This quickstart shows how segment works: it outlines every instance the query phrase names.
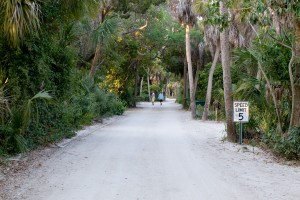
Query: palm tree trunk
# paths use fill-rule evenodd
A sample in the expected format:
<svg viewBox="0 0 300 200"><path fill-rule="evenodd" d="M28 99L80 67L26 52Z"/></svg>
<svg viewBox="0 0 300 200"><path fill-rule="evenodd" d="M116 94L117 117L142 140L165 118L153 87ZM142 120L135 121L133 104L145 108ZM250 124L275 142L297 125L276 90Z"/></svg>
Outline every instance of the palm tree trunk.
<svg viewBox="0 0 300 200"><path fill-rule="evenodd" d="M151 102L151 98L150 87L150 78L148 72L147 75L147 80L148 92L149 102Z"/></svg>
<svg viewBox="0 0 300 200"><path fill-rule="evenodd" d="M212 84L213 80L213 76L217 62L219 58L220 52L220 47L218 46L217 45L216 49L213 62L211 67L210 69L208 82L207 89L206 98L205 103L204 110L202 118L204 121L208 119L209 108L211 100Z"/></svg>
<svg viewBox="0 0 300 200"><path fill-rule="evenodd" d="M259 81L261 81L261 75L262 73L260 69L259 68L257 72L256 79ZM260 88L260 84L256 84L255 87L258 91Z"/></svg>
<svg viewBox="0 0 300 200"><path fill-rule="evenodd" d="M183 73L184 77L183 90L183 107L186 108L187 106L187 95L188 97L187 92L188 91L187 87L188 89L187 84L187 62L185 58L184 61L184 75Z"/></svg>
<svg viewBox="0 0 300 200"><path fill-rule="evenodd" d="M198 89L198 85L200 70L202 66L203 68L204 64L204 45L201 41L198 45L199 55L199 63L198 61L196 70L195 79L195 84L194 82L195 87L194 91L194 95L196 98L196 93Z"/></svg>
<svg viewBox="0 0 300 200"><path fill-rule="evenodd" d="M228 28L225 28L220 34L221 53L223 74L224 99L225 99L226 120L227 126L227 139L232 142L236 142L236 137L233 119L233 106L232 87L231 74L230 69L229 38L229 32ZM220 4L220 13L222 16L226 16L228 12L225 3L221 1Z"/></svg>
<svg viewBox="0 0 300 200"><path fill-rule="evenodd" d="M196 109L195 100L194 89L193 71L192 63L191 58L191 54L190 37L190 26L188 23L186 26L186 56L188 67L189 84L190 88L190 101L191 115L193 119L196 118Z"/></svg>
<svg viewBox="0 0 300 200"><path fill-rule="evenodd" d="M142 96L143 88L143 81L144 77L141 78L140 87L140 94L138 95Z"/></svg>
<svg viewBox="0 0 300 200"><path fill-rule="evenodd" d="M98 64L98 62L100 58L101 52L100 53L101 45L101 39L97 44L94 57L92 63L89 75L92 79L95 76ZM105 19L108 15L110 12L112 8L111 5L105 5L101 10L99 14L98 15L98 19L97 24L99 25L103 23Z"/></svg>
<svg viewBox="0 0 300 200"><path fill-rule="evenodd" d="M197 87L198 85L200 70L200 65L201 67L200 63L197 63L197 65L194 81L194 94L193 94L196 99L197 88L199 87Z"/></svg>
<svg viewBox="0 0 300 200"><path fill-rule="evenodd" d="M296 126L297 117L299 121L299 116L296 116L295 103L295 95L296 95L294 79L293 71L293 67L296 51L294 47L292 47L292 55L290 60L288 70L289 68L289 74L291 87L292 99L292 104L291 113L289 129L291 129L295 124ZM299 111L298 112L299 114Z"/></svg>
<svg viewBox="0 0 300 200"><path fill-rule="evenodd" d="M300 85L298 84L294 84L294 79L293 81L293 85L294 89L291 90L295 93L292 93L292 109L290 123L289 129L290 128L300 125ZM296 45L294 49L295 51L295 57L300 57L300 21L296 19L295 23L296 41ZM297 62L295 68L296 77L300 77L300 64L298 60ZM292 67L291 63L290 62L289 68L291 71ZM292 84L291 82L291 86L292 88Z"/></svg>
<svg viewBox="0 0 300 200"><path fill-rule="evenodd" d="M138 91L139 77L139 65L138 61L135 65L135 69L136 69L135 74L135 78L134 93L134 100L136 105Z"/></svg>
<svg viewBox="0 0 300 200"><path fill-rule="evenodd" d="M100 56L100 45L99 43L96 47L95 55L94 56L91 67L89 74L90 77L93 78L95 76L97 68L97 64L99 60Z"/></svg>

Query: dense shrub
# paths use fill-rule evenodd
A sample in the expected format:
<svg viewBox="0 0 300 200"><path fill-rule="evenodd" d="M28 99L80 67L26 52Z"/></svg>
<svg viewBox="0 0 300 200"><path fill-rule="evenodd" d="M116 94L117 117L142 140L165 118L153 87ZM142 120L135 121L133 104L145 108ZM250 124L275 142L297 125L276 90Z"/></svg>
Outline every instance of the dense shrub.
<svg viewBox="0 0 300 200"><path fill-rule="evenodd" d="M135 99L137 100L135 101L140 102L148 102L149 101L149 97L147 93L143 93Z"/></svg>
<svg viewBox="0 0 300 200"><path fill-rule="evenodd" d="M120 100L118 98L114 98L111 105L111 109L109 110L111 110L113 115L122 115L124 113L125 109L124 103Z"/></svg>
<svg viewBox="0 0 300 200"><path fill-rule="evenodd" d="M299 159L300 157L300 127L296 127L292 129L291 129L288 134L287 136L283 136L276 134L276 132L275 131L271 131L267 134L266 134L264 138L264 142L272 149L273 149L275 153L282 155L286 158L289 159Z"/></svg>
<svg viewBox="0 0 300 200"><path fill-rule="evenodd" d="M73 96L68 100L62 101L58 99L54 99L49 102L41 101L37 102L32 108L32 116L24 134L17 132L22 125L22 116L20 116L20 112L12 112L12 123L5 125L0 125L0 148L2 152L10 153L15 153L22 152L42 146L58 141L62 139L74 136L75 130L79 129L82 125L87 125L92 123L94 119L101 118L113 115L122 115L126 108L123 102L114 95L110 94L106 94L99 89L94 90L96 91L81 95L77 94Z"/></svg>
<svg viewBox="0 0 300 200"><path fill-rule="evenodd" d="M183 91L183 87L180 87L177 92L176 95L177 93L176 98L176 102L183 105L184 108L188 108L188 104L189 100L188 99L184 99Z"/></svg>
<svg viewBox="0 0 300 200"><path fill-rule="evenodd" d="M5 96L10 96L9 103L10 110L6 110L4 115L2 114L0 126L0 150L1 154L12 154L26 151L58 141L64 138L72 137L77 129L84 125L92 124L93 120L116 114L120 115L124 112L125 108L124 104L114 95L106 93L100 89L94 81L86 75L85 70L80 70L75 66L77 57L75 52L67 47L60 46L56 41L48 42L46 37L35 42L26 43L19 49L0 49L0 55L6 58L0 61L0 65L1 75L5 75L9 80L6 85L0 85L1 90L5 92ZM33 102L29 110L31 114L24 126L24 112L28 101L41 90L47 90L53 98L49 101L43 100L37 100Z"/></svg>
<svg viewBox="0 0 300 200"><path fill-rule="evenodd" d="M136 105L136 101L137 101L134 96L134 91L133 93L134 89L132 88L126 88L124 92L120 95L120 98L124 101L126 106L129 107L135 107Z"/></svg>

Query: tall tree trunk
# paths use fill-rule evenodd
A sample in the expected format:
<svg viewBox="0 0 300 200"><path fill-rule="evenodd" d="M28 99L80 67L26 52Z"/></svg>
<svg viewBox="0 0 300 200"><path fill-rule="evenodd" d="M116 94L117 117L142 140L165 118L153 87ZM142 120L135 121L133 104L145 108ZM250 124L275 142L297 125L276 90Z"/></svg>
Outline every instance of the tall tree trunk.
<svg viewBox="0 0 300 200"><path fill-rule="evenodd" d="M148 72L147 75L147 80L148 92L149 102L151 102L151 98L150 87L150 78Z"/></svg>
<svg viewBox="0 0 300 200"><path fill-rule="evenodd" d="M100 56L100 45L99 43L96 47L95 53L92 63L91 68L89 74L89 76L93 78L95 75L97 68L97 63L99 62Z"/></svg>
<svg viewBox="0 0 300 200"><path fill-rule="evenodd" d="M191 114L192 118L196 118L196 107L195 102L194 87L193 70L191 58L191 54L190 37L190 26L188 23L186 26L186 56L188 68L189 83L190 89L190 102Z"/></svg>
<svg viewBox="0 0 300 200"><path fill-rule="evenodd" d="M143 88L143 81L144 77L141 78L140 87L140 94L138 95L142 96Z"/></svg>
<svg viewBox="0 0 300 200"><path fill-rule="evenodd" d="M167 97L171 96L169 94L169 90L168 86L169 82L169 78L167 76L166 80L165 89L165 93L166 97Z"/></svg>
<svg viewBox="0 0 300 200"><path fill-rule="evenodd" d="M100 53L101 46L101 42L103 41L98 41L98 43L96 47L95 54L92 63L90 71L89 76L93 78L95 76L98 64L98 62L100 58L101 52ZM109 5L103 5L103 7L98 15L98 19L96 23L97 25L95 26L98 26L102 24L110 12L112 8L112 6L108 4Z"/></svg>
<svg viewBox="0 0 300 200"><path fill-rule="evenodd" d="M220 53L220 49L219 44L216 48L214 58L212 65L210 69L208 82L207 89L206 98L205 103L204 110L202 118L204 121L208 119L209 108L211 100L212 85L214 72L219 58Z"/></svg>
<svg viewBox="0 0 300 200"><path fill-rule="evenodd" d="M257 72L256 79L259 81L261 81L261 75L262 73L260 69L259 68ZM256 84L255 87L258 91L260 88L260 84Z"/></svg>
<svg viewBox="0 0 300 200"><path fill-rule="evenodd" d="M94 57L92 62L90 70L89 75L91 78L95 78L94 77L96 73L97 67L100 57L101 46L100 42L102 41L98 41L97 45L96 46ZM100 14L99 12L98 16L97 20L96 20L94 25L97 27L103 23L104 19L103 11L101 8Z"/></svg>
<svg viewBox="0 0 300 200"><path fill-rule="evenodd" d="M136 103L138 90L139 78L139 63L136 63L135 66L136 71L135 74L135 79L134 94L134 99L136 105Z"/></svg>
<svg viewBox="0 0 300 200"><path fill-rule="evenodd" d="M194 88L193 95L196 99L197 88L199 79L200 69L200 65L201 67L200 63L197 63L196 74L195 72L194 83Z"/></svg>
<svg viewBox="0 0 300 200"><path fill-rule="evenodd" d="M204 65L204 45L202 42L198 44L199 56L199 63L198 61L195 77L195 84L194 82L195 87L194 91L194 95L196 98L196 94L198 87L199 76L201 67L205 66Z"/></svg>
<svg viewBox="0 0 300 200"><path fill-rule="evenodd" d="M294 92L292 95L293 102L292 103L292 110L290 122L290 128L297 126L300 126L300 87L299 83L300 75L300 65L299 60L297 60L295 68L295 74L296 80L294 86ZM296 19L295 24L296 39L295 52L295 56L299 58L300 56L300 21ZM289 67L291 70L292 65L291 64L291 62Z"/></svg>
<svg viewBox="0 0 300 200"><path fill-rule="evenodd" d="M236 137L233 119L233 104L232 89L232 85L230 67L229 36L229 32L228 28L225 28L220 34L221 55L223 74L224 99L225 99L226 120L227 126L227 136L228 140L232 142L236 142ZM227 16L228 12L225 3L221 1L220 4L220 14L223 16Z"/></svg>
<svg viewBox="0 0 300 200"><path fill-rule="evenodd" d="M183 91L183 105L185 109L187 106L187 92L188 91L187 87L188 89L187 84L187 62L185 58L184 59L184 76Z"/></svg>
<svg viewBox="0 0 300 200"><path fill-rule="evenodd" d="M296 51L294 47L292 47L292 55L290 60L288 70L289 68L289 73L291 88L292 98L292 102L291 115L289 129L290 129L295 125L293 124L298 124L296 123L297 119L295 118L299 117L298 118L300 117L295 115L296 114L295 105L295 97L296 93L295 89L295 85L293 71L294 58L295 58ZM299 115L299 112L298 113Z"/></svg>

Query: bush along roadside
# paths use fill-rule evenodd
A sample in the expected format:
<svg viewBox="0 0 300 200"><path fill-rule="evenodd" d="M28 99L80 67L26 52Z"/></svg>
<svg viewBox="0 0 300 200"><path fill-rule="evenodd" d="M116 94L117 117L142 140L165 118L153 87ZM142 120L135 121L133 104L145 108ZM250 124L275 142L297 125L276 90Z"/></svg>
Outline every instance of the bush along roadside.
<svg viewBox="0 0 300 200"><path fill-rule="evenodd" d="M54 94L52 95L48 92L42 91L38 93L32 98L23 102L20 106L16 106L16 104L11 108L8 107L6 116L2 118L2 122L0 125L0 156L6 156L26 152L48 144L59 141L65 138L69 138L74 136L76 130L80 129L84 125L89 125L95 120L114 115L122 115L126 108L124 103L115 95L106 93L102 90L90 80L91 84L87 88L87 77L83 77L76 87L73 84L73 91L71 96L58 98Z"/></svg>
<svg viewBox="0 0 300 200"><path fill-rule="evenodd" d="M300 159L300 127L295 127L290 130L286 136L282 136L278 134L274 133L274 131L270 131L270 133L265 135L264 141L275 153L279 155L284 156L284 158L291 160L295 160Z"/></svg>

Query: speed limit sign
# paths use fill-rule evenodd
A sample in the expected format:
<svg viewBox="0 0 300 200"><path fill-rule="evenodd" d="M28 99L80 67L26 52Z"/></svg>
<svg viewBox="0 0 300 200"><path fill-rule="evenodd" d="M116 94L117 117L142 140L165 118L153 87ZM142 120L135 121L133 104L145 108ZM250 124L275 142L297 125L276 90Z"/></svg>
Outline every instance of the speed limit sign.
<svg viewBox="0 0 300 200"><path fill-rule="evenodd" d="M234 122L248 122L249 120L249 102L243 101L235 101L233 107L234 105Z"/></svg>

